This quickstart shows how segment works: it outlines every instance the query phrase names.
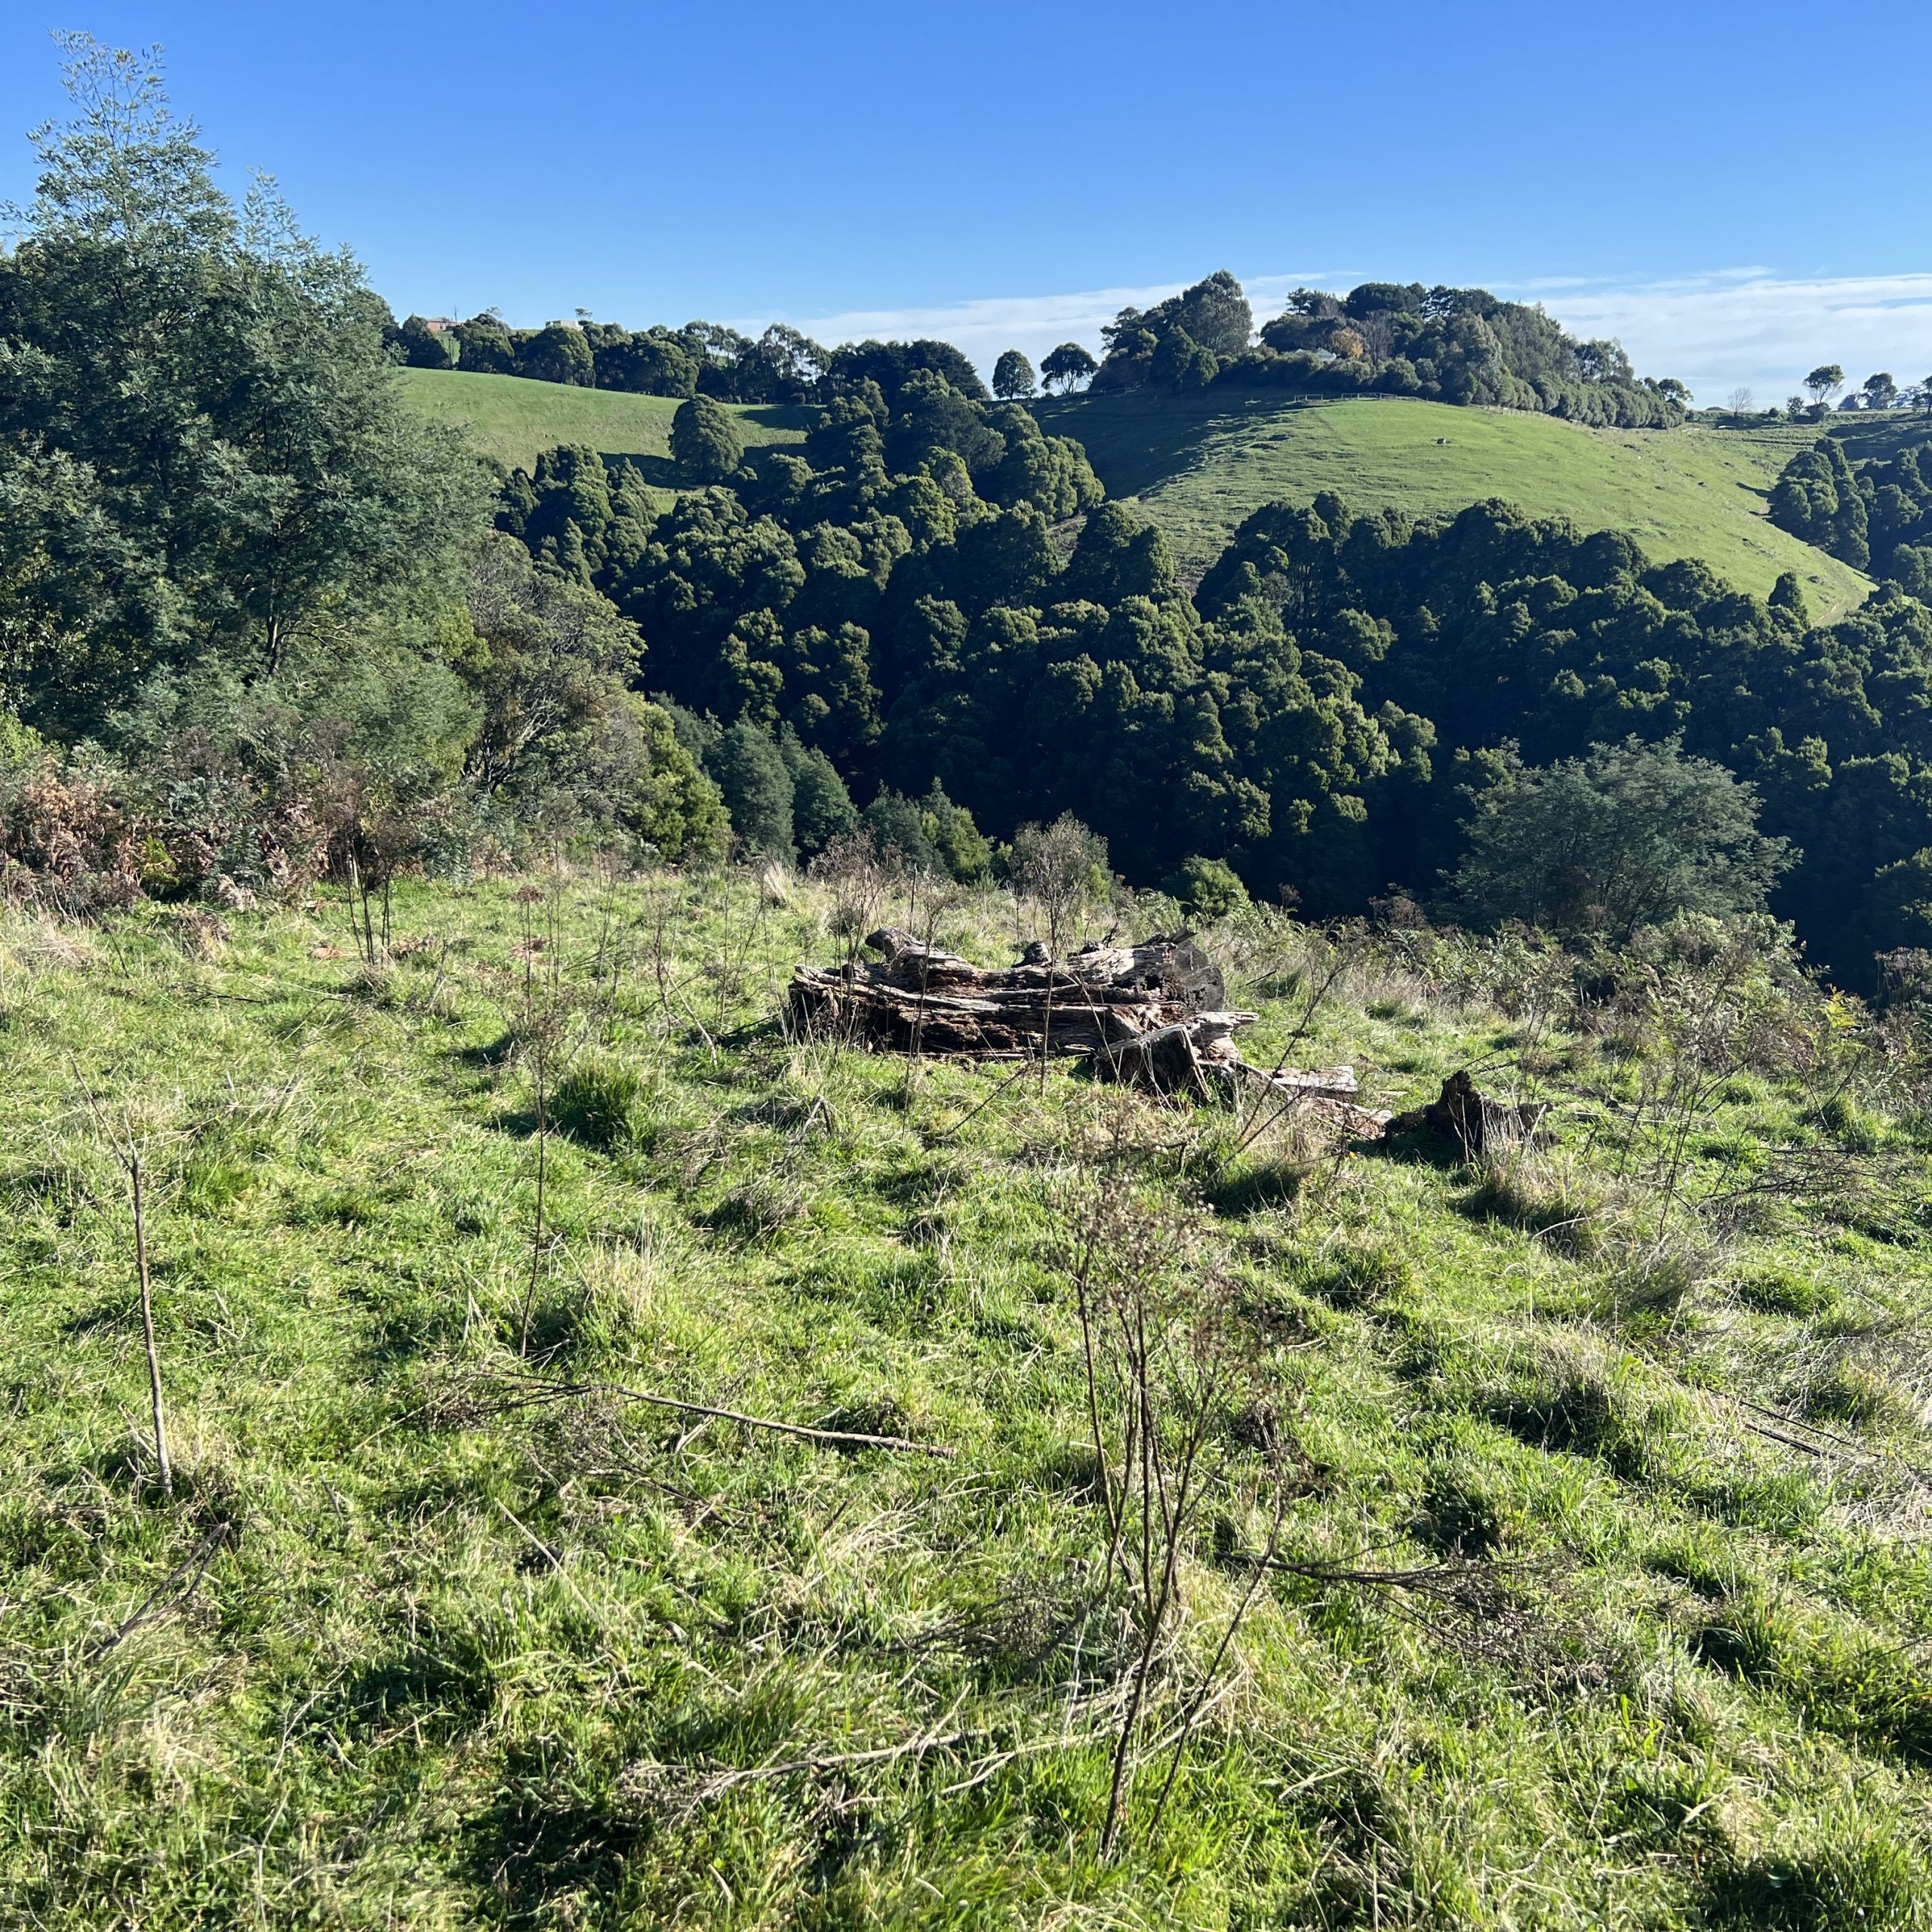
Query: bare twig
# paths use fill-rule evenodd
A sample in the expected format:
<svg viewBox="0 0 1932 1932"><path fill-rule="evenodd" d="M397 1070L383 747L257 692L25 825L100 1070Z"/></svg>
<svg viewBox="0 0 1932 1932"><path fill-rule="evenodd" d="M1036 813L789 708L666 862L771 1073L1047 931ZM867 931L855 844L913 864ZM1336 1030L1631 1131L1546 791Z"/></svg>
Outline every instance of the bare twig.
<svg viewBox="0 0 1932 1932"><path fill-rule="evenodd" d="M136 1629L186 1603L198 1585L218 1549L232 1534L235 1525L226 1521L217 1524L204 1536L189 1556L174 1568L135 1612L107 1636L91 1646L86 1654L89 1662L98 1662Z"/></svg>
<svg viewBox="0 0 1932 1932"><path fill-rule="evenodd" d="M952 1447L894 1436L828 1429L755 1416L730 1408L688 1401L605 1381L535 1383L506 1406L525 1406L546 1401L602 1394L691 1414L727 1420L832 1446L875 1448L954 1460L958 1453Z"/></svg>
<svg viewBox="0 0 1932 1932"><path fill-rule="evenodd" d="M123 1118L126 1130L125 1142L112 1131L90 1084L76 1063L74 1070L95 1122L128 1180L132 1208L136 1264L139 1283L145 1351L149 1374L152 1425L158 1479L164 1494L172 1497L172 1470L167 1441L161 1371L154 1319L152 1290L146 1233L146 1204L141 1148L134 1135L131 1120Z"/></svg>
<svg viewBox="0 0 1932 1932"><path fill-rule="evenodd" d="M172 1494L172 1472L167 1443L159 1358L155 1328L152 1284L146 1244L143 1172L140 1151L131 1141L126 1161L131 1191L137 1263L140 1284L144 1343L149 1378L152 1414L158 1478L164 1494Z"/></svg>

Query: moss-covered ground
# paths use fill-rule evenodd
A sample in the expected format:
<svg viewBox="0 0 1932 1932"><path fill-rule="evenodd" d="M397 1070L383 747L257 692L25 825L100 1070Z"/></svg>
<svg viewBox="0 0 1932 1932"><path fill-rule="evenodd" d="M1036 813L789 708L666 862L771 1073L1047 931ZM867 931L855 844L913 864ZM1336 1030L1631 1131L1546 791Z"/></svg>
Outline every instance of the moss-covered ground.
<svg viewBox="0 0 1932 1932"><path fill-rule="evenodd" d="M740 873L636 881L561 877L399 891L388 958L358 959L340 895L226 921L148 906L88 929L14 918L0 931L0 1922L66 1932L217 1927L1918 1927L1932 1924L1932 1566L1926 1552L1926 1128L1850 1008L1667 1103L1689 1037L1660 995L1590 1029L1534 994L1535 959L1465 946L1457 968L1254 917L1208 936L1260 1022L1252 1055L1353 1063L1386 1104L1426 1101L1450 1070L1555 1102L1558 1145L1483 1164L1423 1134L1374 1148L1121 1096L1079 1075L908 1063L788 1037L777 1021L791 962L836 955L818 889ZM1134 1626L1107 1563L1066 1241L1079 1200L1112 1187L1148 1205L1154 1266L1223 1307L1229 1380L1140 1735L1147 1761L1111 1857L1100 1838ZM120 1153L140 1152L174 1492L155 1482L131 1217ZM623 1389L952 1452L845 1448L632 1400ZM1280 1556L1223 1659L1219 1633L1252 1578L1279 1442L1291 1445ZM952 912L942 933L998 958L1020 921L995 894Z"/></svg>

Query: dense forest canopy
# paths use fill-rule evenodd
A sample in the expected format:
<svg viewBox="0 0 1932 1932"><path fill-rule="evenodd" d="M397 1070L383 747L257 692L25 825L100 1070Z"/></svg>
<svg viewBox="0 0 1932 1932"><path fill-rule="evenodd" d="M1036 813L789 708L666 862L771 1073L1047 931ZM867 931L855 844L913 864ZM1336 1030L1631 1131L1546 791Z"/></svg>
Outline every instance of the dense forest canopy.
<svg viewBox="0 0 1932 1932"><path fill-rule="evenodd" d="M1915 597L1932 597L1932 430L1885 457L1849 458L1840 440L1828 435L1792 457L1771 492L1770 515L1780 527L1875 577L1897 582Z"/></svg>
<svg viewBox="0 0 1932 1932"><path fill-rule="evenodd" d="M1718 762L1755 786L1767 832L1798 853L1776 902L1844 974L1858 979L1875 950L1932 937L1932 620L1917 601L1889 592L1838 625L1810 627L1795 578L1760 601L1691 562L1653 565L1629 538L1528 519L1500 503L1416 525L1395 512L1359 516L1334 497L1259 512L1189 596L1158 532L1128 506L1099 506L1075 448L1049 443L1023 409L973 403L924 376L909 380L896 411L869 391L826 410L800 455L765 451L724 486L686 494L654 522L635 473L583 451L559 451L507 489L500 521L544 560L611 595L652 642L651 676L678 703L822 752L854 795L940 789L999 838L1022 823L1072 811L1102 832L1131 878L1174 881L1203 859L1229 863L1255 893L1287 888L1315 911L1351 910L1392 886L1431 900L1458 861L1472 804L1511 774L1636 737Z"/></svg>

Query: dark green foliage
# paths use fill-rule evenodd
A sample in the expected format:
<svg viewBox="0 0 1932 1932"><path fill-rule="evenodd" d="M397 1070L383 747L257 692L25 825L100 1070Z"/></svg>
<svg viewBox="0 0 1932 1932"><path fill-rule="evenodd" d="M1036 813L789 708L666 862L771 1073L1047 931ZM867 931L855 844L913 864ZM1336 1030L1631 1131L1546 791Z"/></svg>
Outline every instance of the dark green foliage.
<svg viewBox="0 0 1932 1932"><path fill-rule="evenodd" d="M486 311L460 325L454 332L460 347L460 366L469 373L508 374L516 373L516 349L510 331L499 315Z"/></svg>
<svg viewBox="0 0 1932 1932"><path fill-rule="evenodd" d="M682 403L673 418L669 438L671 455L681 477L689 484L699 485L724 482L737 470L744 455L742 437L729 414L709 396L694 396Z"/></svg>
<svg viewBox="0 0 1932 1932"><path fill-rule="evenodd" d="M612 323L552 324L542 331L509 331L492 311L461 325L455 332L462 345L463 368L637 393L687 397L700 392L725 402L797 403L811 395L829 359L828 352L785 325L774 325L755 340L721 325L695 321L675 330L657 325L634 333Z"/></svg>
<svg viewBox="0 0 1932 1932"><path fill-rule="evenodd" d="M1050 389L1057 384L1063 393L1070 393L1075 388L1092 378L1100 365L1090 352L1078 343L1066 343L1057 346L1043 359L1040 372L1043 386Z"/></svg>
<svg viewBox="0 0 1932 1932"><path fill-rule="evenodd" d="M152 670L213 659L245 672L275 665L309 627L452 588L481 501L475 481L448 439L416 421L395 392L383 336L387 314L346 257L325 254L294 232L288 212L260 190L245 213L218 192L192 128L171 118L157 70L82 38L71 42L78 118L39 136L40 187L17 248L0 257L0 644L26 713L64 735L86 733Z"/></svg>
<svg viewBox="0 0 1932 1932"><path fill-rule="evenodd" d="M1718 764L1684 756L1677 740L1647 745L1637 737L1543 768L1516 768L1481 795L1469 829L1469 847L1452 883L1456 906L1464 915L1490 925L1515 918L1569 939L1598 931L1624 940L1640 924L1660 924L1684 912L1725 916L1761 909L1770 889L1790 862L1786 844L1756 832L1756 793Z"/></svg>
<svg viewBox="0 0 1932 1932"><path fill-rule="evenodd" d="M685 496L655 521L635 472L583 451L557 451L506 486L500 521L556 568L608 592L651 640L652 684L696 710L792 731L860 796L884 786L912 797L934 781L992 833L1069 811L1107 835L1131 878L1168 879L1189 859L1219 860L1264 899L1287 884L1315 910L1352 910L1390 884L1427 896L1463 857L1462 823L1512 771L1586 758L1596 746L1669 740L1756 787L1767 835L1801 855L1772 900L1841 973L1862 982L1874 952L1932 940L1931 797L1914 774L1932 757L1919 721L1932 715L1932 620L1918 603L1889 594L1835 626L1807 629L1801 590L1788 577L1764 601L1735 591L1695 562L1652 565L1632 542L1485 505L1417 528L1394 511L1358 518L1334 497L1257 512L1189 599L1160 534L1126 506L1103 504L1077 447L1044 436L1025 409L976 403L918 369L900 383L897 409L872 381L834 398L798 455L765 452L727 489ZM1078 510L1085 519L1065 561L1048 523ZM1584 915L1552 897L1543 915L1567 924ZM1638 894L1612 919L1642 918Z"/></svg>
<svg viewBox="0 0 1932 1932"><path fill-rule="evenodd" d="M1538 308L1501 301L1483 290L1384 284L1364 284L1344 297L1303 288L1291 295L1287 312L1263 327L1259 346L1250 346L1252 315L1235 280L1223 271L1152 309L1124 309L1103 332L1108 351L1094 380L1096 389L1196 388L1211 382L1339 394L1368 390L1535 411L1589 423L1626 426L1671 426L1681 421L1689 395L1680 382L1639 380L1616 342L1574 340ZM1051 381L1059 373L1050 357L1045 371Z"/></svg>
<svg viewBox="0 0 1932 1932"><path fill-rule="evenodd" d="M687 345L666 331L649 331L628 336L598 347L594 354L597 387L613 390L687 398L696 394L701 371L700 361Z"/></svg>
<svg viewBox="0 0 1932 1932"><path fill-rule="evenodd" d="M635 466L622 462L608 466L593 449L563 446L539 457L534 478L518 469L506 480L500 497L497 527L520 538L537 559L607 590L635 568L644 553L655 516L651 500Z"/></svg>
<svg viewBox="0 0 1932 1932"><path fill-rule="evenodd" d="M398 340L408 366L435 369L447 369L457 366L460 343L451 333L433 331L423 317L412 315L399 326Z"/></svg>
<svg viewBox="0 0 1932 1932"><path fill-rule="evenodd" d="M928 843L941 868L955 881L970 884L985 878L993 858L990 844L979 830L969 810L951 801L937 780L919 803L921 824Z"/></svg>
<svg viewBox="0 0 1932 1932"><path fill-rule="evenodd" d="M1858 568L1864 569L1871 561L1868 510L1865 497L1854 480L1841 444L1827 436L1793 457L1777 479L1770 498L1771 517L1779 525Z"/></svg>
<svg viewBox="0 0 1932 1932"><path fill-rule="evenodd" d="M1792 457L1773 488L1770 515L1777 525L1857 568L1898 583L1909 594L1923 598L1932 595L1932 434L1897 448L1889 457L1850 459L1838 436L1828 434Z"/></svg>
<svg viewBox="0 0 1932 1932"><path fill-rule="evenodd" d="M827 358L826 371L840 389L855 389L869 383L875 384L889 405L897 405L903 389L915 376L923 374L937 377L945 386L969 401L985 401L989 393L968 358L953 343L922 338L914 341L882 343L874 340L841 346Z"/></svg>
<svg viewBox="0 0 1932 1932"><path fill-rule="evenodd" d="M548 325L519 349L515 373L535 380L584 386L592 386L594 371L594 355L583 328L556 321Z"/></svg>
<svg viewBox="0 0 1932 1932"><path fill-rule="evenodd" d="M1180 391L1203 388L1214 380L1220 365L1214 352L1195 343L1185 328L1177 325L1160 337L1147 365L1149 380L1158 386Z"/></svg>
<svg viewBox="0 0 1932 1932"><path fill-rule="evenodd" d="M789 860L795 857L792 782L779 749L770 735L748 719L742 718L721 733L708 768L723 795L734 828L748 853Z"/></svg>
<svg viewBox="0 0 1932 1932"><path fill-rule="evenodd" d="M1234 911L1248 902L1248 892L1238 874L1223 860L1190 854L1169 882L1168 888L1192 917L1205 921L1219 918Z"/></svg>
<svg viewBox="0 0 1932 1932"><path fill-rule="evenodd" d="M1035 372L1029 358L1018 349L1010 349L1002 353L995 363L992 385L993 395L1001 401L1014 401L1031 397L1035 392L1036 384Z"/></svg>
<svg viewBox="0 0 1932 1932"><path fill-rule="evenodd" d="M900 793L888 789L881 791L864 810L861 821L881 853L894 856L909 868L930 872L939 869L938 860L918 804Z"/></svg>
<svg viewBox="0 0 1932 1932"><path fill-rule="evenodd" d="M1629 538L1529 519L1500 504L1477 505L1447 521L1412 528L1392 515L1356 518L1333 497L1309 509L1275 506L1251 517L1195 593L1202 617L1224 628L1243 612L1275 613L1329 678L1347 676L1401 763L1364 797L1353 892L1380 878L1424 890L1459 860L1457 791L1481 792L1507 776L1509 744L1524 764L1545 765L1636 735L1651 743L1672 737L1756 786L1764 832L1801 853L1771 900L1822 955L1855 984L1869 982L1873 952L1908 943L1923 896L1911 862L1932 844L1932 798L1915 773L1932 759L1932 614L1908 598L1882 592L1851 618L1807 631L1798 586L1787 580L1764 602L1733 589L1694 562L1651 566ZM1235 855L1252 888L1266 892L1275 878L1303 881L1275 860Z"/></svg>
<svg viewBox="0 0 1932 1932"><path fill-rule="evenodd" d="M1224 269L1149 310L1124 309L1103 332L1107 352L1093 380L1096 389L1128 389L1149 381L1165 387L1198 387L1213 380L1222 362L1241 357L1247 349L1253 329L1252 311L1237 281Z"/></svg>
<svg viewBox="0 0 1932 1932"><path fill-rule="evenodd" d="M844 780L823 749L804 746L789 724L781 734L778 746L793 784L792 814L795 837L800 851L808 857L823 850L835 839L848 835L857 829L859 818Z"/></svg>

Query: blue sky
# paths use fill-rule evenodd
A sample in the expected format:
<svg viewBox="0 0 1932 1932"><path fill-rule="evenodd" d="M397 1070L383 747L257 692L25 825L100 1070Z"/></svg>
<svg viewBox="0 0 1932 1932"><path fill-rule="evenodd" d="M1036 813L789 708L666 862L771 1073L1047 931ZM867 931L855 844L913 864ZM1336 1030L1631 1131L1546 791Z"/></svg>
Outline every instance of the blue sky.
<svg viewBox="0 0 1932 1932"><path fill-rule="evenodd" d="M1343 288L1365 278L1473 282L1546 304L1575 328L1621 334L1644 370L1683 375L1711 401L1737 383L1778 399L1821 357L1916 377L1932 372L1932 174L1924 130L1932 6L1916 4L1525 5L1223 7L897 4L509 6L109 5L13 0L0 12L0 198L31 186L25 128L61 109L51 28L166 48L173 93L234 176L269 169L312 232L354 247L398 310L466 314L494 303L520 324L588 309L624 321L792 319L828 337L913 329L952 335L984 361L1009 340L1036 351L1070 334L1089 340L1118 303L1229 266L1272 306L1297 279Z"/></svg>

